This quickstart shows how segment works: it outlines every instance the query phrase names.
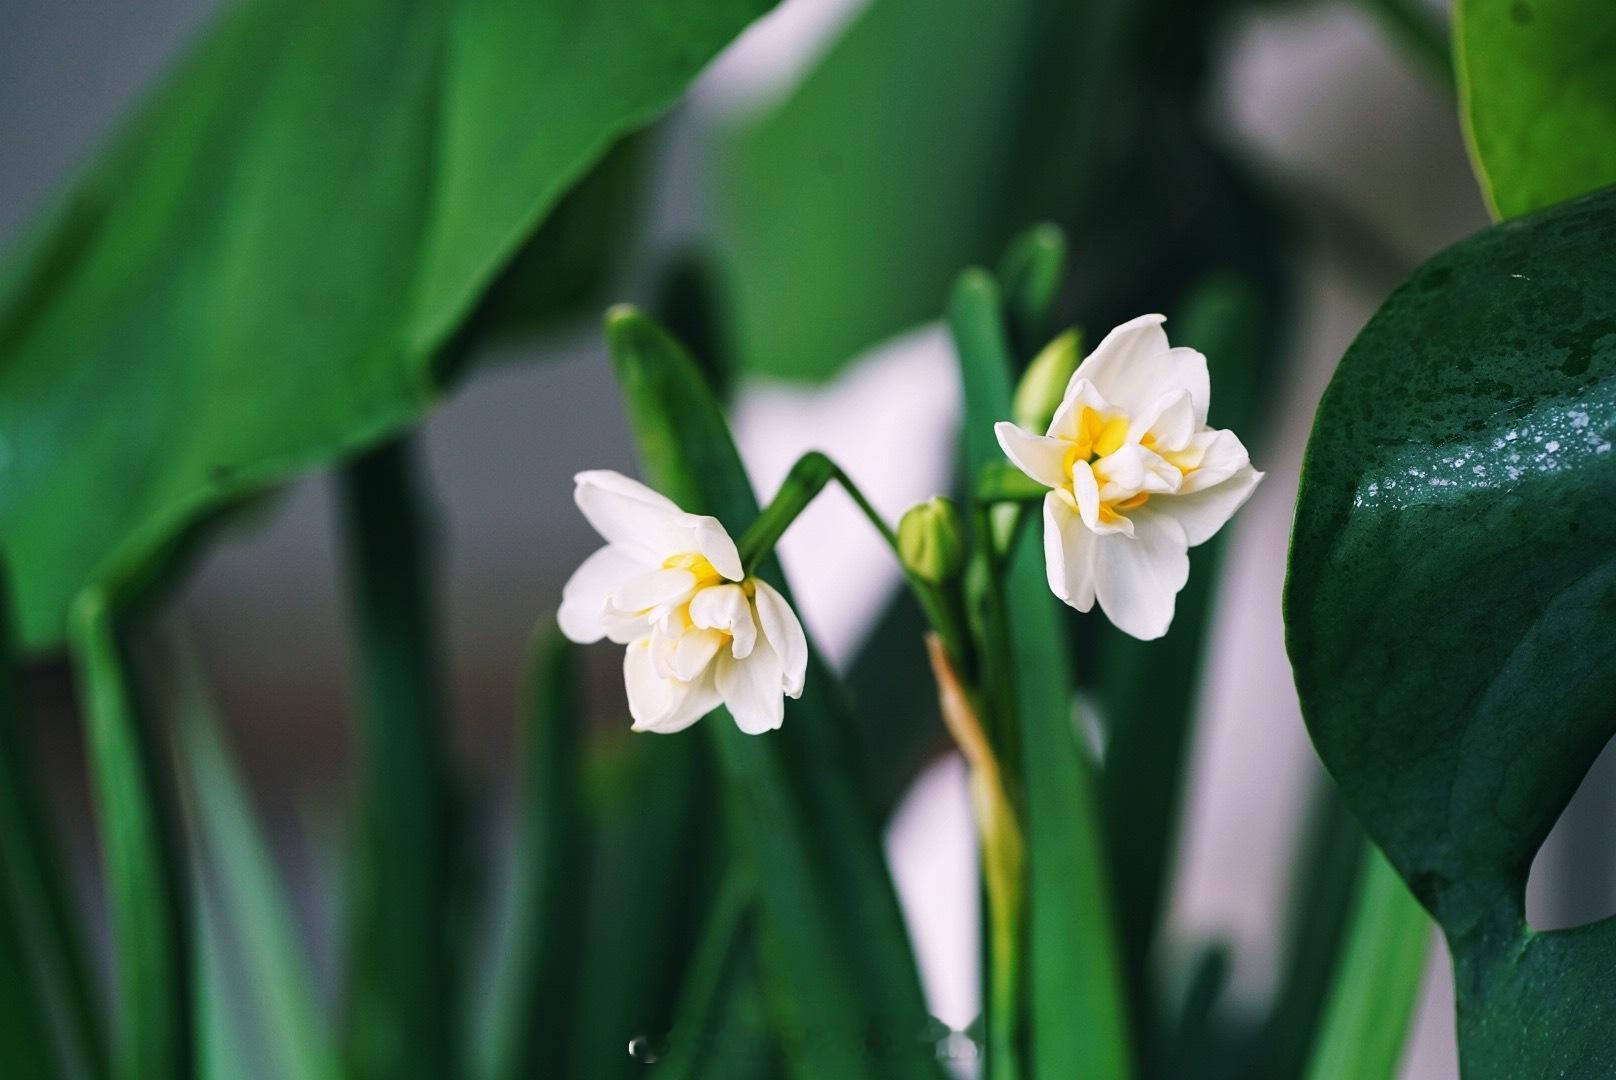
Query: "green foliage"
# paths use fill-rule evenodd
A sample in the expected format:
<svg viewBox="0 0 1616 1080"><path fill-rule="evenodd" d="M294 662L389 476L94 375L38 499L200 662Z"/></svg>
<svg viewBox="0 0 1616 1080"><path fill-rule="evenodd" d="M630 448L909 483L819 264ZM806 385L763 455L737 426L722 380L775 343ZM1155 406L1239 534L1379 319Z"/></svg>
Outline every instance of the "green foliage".
<svg viewBox="0 0 1616 1080"><path fill-rule="evenodd" d="M174 742L181 783L188 796L196 862L198 921L202 928L198 999L206 998L205 1013L232 1014L233 1024L198 1026L204 1075L221 1078L237 1075L290 1080L337 1080L343 1075L333 1034L321 1013L310 964L289 899L282 888L269 844L258 826L248 792L232 761L196 660L175 647L166 658L175 676L173 699Z"/></svg>
<svg viewBox="0 0 1616 1080"><path fill-rule="evenodd" d="M0 839L0 970L13 974L0 982L0 1061L21 1080L55 1080L59 1077L105 1078L107 1061L95 995L74 908L65 889L55 841L37 783L37 766L19 690L10 621L9 589L0 566Z"/></svg>
<svg viewBox="0 0 1616 1080"><path fill-rule="evenodd" d="M252 0L228 11L29 238L0 280L0 435L6 453L0 500L0 540L16 572L22 642L36 650L60 640L70 599L85 586L148 564L208 512L411 425L436 396L445 347L485 290L562 196L615 141L665 107L714 53L770 4L765 0L563 5L514 0L461 4Z"/></svg>
<svg viewBox="0 0 1616 1080"><path fill-rule="evenodd" d="M1465 129L1478 179L1496 217L1510 218L1537 210L1616 182L1616 24L1616 8L1604 0L1455 0L1452 11L1460 96Z"/></svg>
<svg viewBox="0 0 1616 1080"><path fill-rule="evenodd" d="M1108 1080L1132 1075L1131 1048L1093 767L1080 747L1072 716L1072 692L1068 671L1069 647L1047 586L1040 538L1030 529L1010 555L1004 590L1005 625L1011 642L1010 675L1018 740L999 751L1015 759L1024 791L1028 873L1026 968L1029 1076L1051 1080L1081 1076ZM996 283L982 271L966 271L954 290L948 315L960 361L965 400L964 457L968 476L1001 457L993 436L993 423L1011 415L1013 360L1002 299Z"/></svg>
<svg viewBox="0 0 1616 1080"><path fill-rule="evenodd" d="M803 1077L935 1077L940 1073L929 1045L919 1040L926 1016L914 963L880 848L878 826L854 749L851 721L841 704L839 690L820 661L811 657L803 697L787 703L785 726L767 739L741 734L721 711L704 723L716 746L724 781L734 855L758 883L759 951L769 1012L792 1075ZM758 515L758 507L717 403L692 360L672 338L639 313L619 308L607 317L607 334L644 465L654 485L687 510L715 515L736 536ZM779 570L771 558L760 568L761 576L781 587Z"/></svg>
<svg viewBox="0 0 1616 1080"><path fill-rule="evenodd" d="M170 1080L191 1075L194 1052L191 999L193 951L190 893L183 869L175 795L165 768L166 753L151 722L147 704L138 698L107 594L95 589L80 596L73 617L73 654L87 721L90 763L101 842L112 937L115 1003L111 1075L118 1080Z"/></svg>
<svg viewBox="0 0 1616 1080"><path fill-rule="evenodd" d="M349 1067L361 1080L441 1077L451 1070L457 1048L456 1013L452 1006L450 903L454 816L443 727L430 529L414 485L410 445L394 441L356 460L344 470L342 487L355 634L364 695L358 740L364 765L360 778L349 976Z"/></svg>
<svg viewBox="0 0 1616 1080"><path fill-rule="evenodd" d="M523 728L523 769L512 881L513 896L492 965L488 997L480 1002L475 1049L478 1080L515 1080L534 1075L566 1044L587 914L585 889L589 859L583 792L582 716L577 699L576 651L553 625L542 625L534 643Z"/></svg>
<svg viewBox="0 0 1616 1080"><path fill-rule="evenodd" d="M1379 852L1371 851L1361 880L1342 959L1326 1007L1324 1022L1306 1075L1308 1080L1384 1080L1395 1075L1401 1062L1404 1042L1418 997L1429 953L1430 921L1391 866Z"/></svg>
<svg viewBox="0 0 1616 1080"><path fill-rule="evenodd" d="M755 369L790 378L823 379L866 346L934 315L956 267L993 256L1028 219L1066 210L1070 185L1090 175L1069 160L1084 154L1096 110L1104 108L1104 76L1115 59L1125 4L1113 0L1077 5L1021 0L988 6L964 0L875 0L787 100L734 132L720 159L719 189L739 355Z"/></svg>
<svg viewBox="0 0 1616 1080"><path fill-rule="evenodd" d="M1616 192L1607 191L1487 230L1432 259L1391 296L1348 351L1320 407L1304 465L1286 601L1289 648L1314 744L1369 833L1444 929L1455 957L1462 1053L1469 1078L1607 1074L1616 1070L1607 1017L1616 1006L1608 973L1616 962L1616 921L1546 933L1524 924L1524 893L1531 860L1592 762L1616 729L1616 558L1616 265Z"/></svg>

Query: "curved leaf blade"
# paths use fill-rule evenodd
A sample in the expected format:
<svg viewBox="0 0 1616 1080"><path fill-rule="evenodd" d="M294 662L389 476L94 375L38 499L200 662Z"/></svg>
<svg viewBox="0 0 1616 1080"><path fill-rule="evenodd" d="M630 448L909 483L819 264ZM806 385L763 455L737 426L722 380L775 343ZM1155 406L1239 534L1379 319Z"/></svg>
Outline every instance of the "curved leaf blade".
<svg viewBox="0 0 1616 1080"><path fill-rule="evenodd" d="M228 11L79 182L0 277L0 441L6 449L0 493L0 541L17 572L22 640L36 650L60 640L70 599L85 585L154 560L185 528L212 510L410 425L439 392L434 361L483 291L566 191L615 140L666 106L715 52L770 5L768 0L555 5L522 0L460 4L252 0Z"/></svg>
<svg viewBox="0 0 1616 1080"><path fill-rule="evenodd" d="M1321 404L1304 463L1286 598L1288 644L1307 721L1317 749L1370 834L1447 933L1459 977L1461 1042L1469 1077L1538 1075L1545 1060L1576 1060L1582 1073L1616 1070L1616 1049L1600 1016L1616 1008L1608 972L1616 962L1616 928L1608 924L1537 934L1524 925L1524 890L1532 858L1616 725L1616 477L1616 272L1608 255L1616 238L1616 191L1608 190L1480 233L1431 260L1390 297L1348 351Z"/></svg>
<svg viewBox="0 0 1616 1080"><path fill-rule="evenodd" d="M1616 183L1616 8L1602 0L1455 0L1453 7L1454 41L1464 126L1477 176L1496 217L1510 218Z"/></svg>

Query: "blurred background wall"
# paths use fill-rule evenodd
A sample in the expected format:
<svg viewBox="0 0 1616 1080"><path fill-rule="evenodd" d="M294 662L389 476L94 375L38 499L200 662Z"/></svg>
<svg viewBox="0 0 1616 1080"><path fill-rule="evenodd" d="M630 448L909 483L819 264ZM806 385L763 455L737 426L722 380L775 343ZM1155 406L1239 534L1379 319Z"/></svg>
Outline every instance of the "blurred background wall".
<svg viewBox="0 0 1616 1080"><path fill-rule="evenodd" d="M1279 614L1286 539L1306 432L1333 365L1386 292L1419 261L1486 222L1447 91L1406 61L1360 5L1322 4L1247 15L1229 29L1216 79L1218 124L1284 194L1300 225L1300 309L1262 467L1269 478L1234 526L1190 786L1190 815L1171 933L1220 936L1236 944L1235 1000L1257 1001L1276 984L1279 895L1314 761L1292 691ZM561 584L596 541L570 503L571 475L582 467L633 470L632 449L598 334L586 325L548 344L545 364L517 350L492 362L427 422L424 445L441 519L457 752L469 786L496 804L504 786L524 647L535 618L558 602ZM329 482L310 476L214 548L186 583L183 601L260 798L296 864L304 831L333 828L345 791L346 639ZM0 243L13 242L36 206L84 158L210 12L205 0L0 0ZM924 328L874 350L829 387L810 391L752 381L740 390L735 424L755 480L767 492L800 451L816 445L846 461L889 516L949 484L945 466L959 407L944 336ZM711 68L663 138L650 205L653 249L705 228L700 148L715 119L787 90L863 0L787 0ZM938 1016L962 1028L975 1011L974 951L958 946L976 927L974 868L961 768L945 759L923 778L893 823L889 843ZM830 495L787 540L786 565L799 584L805 621L834 661L848 658L897 578L846 503ZM1536 926L1572 925L1616 909L1616 857L1606 831L1616 812L1616 759L1606 753L1535 866L1528 912ZM1451 985L1439 947L1404 1073L1421 1080L1455 1077ZM66 814L86 822L73 726L58 723L46 739ZM44 706L65 714L66 677L46 665L34 680ZM594 655L598 700L621 701L612 657ZM633 297L640 283L631 270L619 290Z"/></svg>

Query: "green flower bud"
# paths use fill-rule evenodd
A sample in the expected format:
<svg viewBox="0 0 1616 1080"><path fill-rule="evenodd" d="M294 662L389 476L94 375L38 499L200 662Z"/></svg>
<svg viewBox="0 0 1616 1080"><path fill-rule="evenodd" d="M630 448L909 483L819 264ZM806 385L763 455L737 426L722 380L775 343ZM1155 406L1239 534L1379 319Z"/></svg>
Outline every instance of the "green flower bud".
<svg viewBox="0 0 1616 1080"><path fill-rule="evenodd" d="M933 584L941 584L957 576L963 568L965 557L964 536L957 508L951 500L938 496L910 508L902 517L897 530L899 554L905 567L922 579Z"/></svg>
<svg viewBox="0 0 1616 1080"><path fill-rule="evenodd" d="M1077 330L1072 329L1058 336L1045 346L1028 367L1014 394L1012 420L1019 427L1037 434L1044 433L1063 399L1067 385L1081 360L1081 339Z"/></svg>

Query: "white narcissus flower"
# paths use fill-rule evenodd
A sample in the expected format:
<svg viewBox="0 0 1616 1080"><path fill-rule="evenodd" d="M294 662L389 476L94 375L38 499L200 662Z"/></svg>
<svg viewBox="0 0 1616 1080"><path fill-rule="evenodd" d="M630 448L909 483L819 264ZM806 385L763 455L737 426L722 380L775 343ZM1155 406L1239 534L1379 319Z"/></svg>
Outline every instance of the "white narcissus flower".
<svg viewBox="0 0 1616 1080"><path fill-rule="evenodd" d="M589 522L608 542L580 566L565 586L557 620L566 637L584 645L606 637L627 647L624 672L634 730L671 733L689 726L723 703L744 732L756 734L782 726L785 696L798 697L802 693L808 656L805 632L781 593L757 577L745 577L736 544L716 518L687 513L647 486L612 471L589 471L576 475L575 501Z"/></svg>
<svg viewBox="0 0 1616 1080"><path fill-rule="evenodd" d="M1188 548L1209 540L1247 499L1263 475L1251 466L1247 450L1232 432L1207 427L1210 392L1206 357L1191 348L1169 346L1160 315L1146 315L1115 328L1078 367L1044 436L1001 421L995 430L1002 449L1023 473L1051 489L1043 501L1045 553L1049 586L1061 600L1086 613L1097 599L1106 616L1124 632L1145 641L1163 636L1172 620L1176 596L1188 579Z"/></svg>

